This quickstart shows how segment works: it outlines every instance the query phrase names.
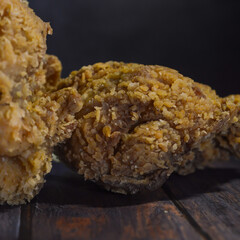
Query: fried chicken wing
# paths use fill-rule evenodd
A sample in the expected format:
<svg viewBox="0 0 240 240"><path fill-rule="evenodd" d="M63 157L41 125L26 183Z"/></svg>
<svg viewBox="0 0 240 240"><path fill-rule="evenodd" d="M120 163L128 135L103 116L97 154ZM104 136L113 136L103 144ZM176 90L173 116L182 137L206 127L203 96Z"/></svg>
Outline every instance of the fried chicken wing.
<svg viewBox="0 0 240 240"><path fill-rule="evenodd" d="M61 81L59 88L69 86L75 87L82 96L83 108L76 115L78 125L71 138L64 147L65 156L62 160L79 172L84 178L101 184L107 189L115 192L126 193L135 193L142 189L154 189L162 185L169 176L175 171L184 174L190 173L197 167L203 166L210 160L228 152L219 148L215 142L216 137L224 128L228 128L232 123L236 114L236 105L230 101L223 102L209 86L197 83L172 69L160 66L147 66L139 64L128 64L116 62L107 62L85 67L72 73L67 79Z"/></svg>
<svg viewBox="0 0 240 240"><path fill-rule="evenodd" d="M16 204L23 203L32 199L39 190L44 181L44 175L50 171L51 167L51 161L52 147L66 138L71 136L71 134L76 125L74 114L80 110L81 106L81 100L78 92L72 88L67 88L56 91L48 87L59 79L61 71L61 64L57 57L46 55L46 35L51 32L50 25L44 22L34 14L25 1L15 0L1 0L0 5L0 140L0 203Z"/></svg>

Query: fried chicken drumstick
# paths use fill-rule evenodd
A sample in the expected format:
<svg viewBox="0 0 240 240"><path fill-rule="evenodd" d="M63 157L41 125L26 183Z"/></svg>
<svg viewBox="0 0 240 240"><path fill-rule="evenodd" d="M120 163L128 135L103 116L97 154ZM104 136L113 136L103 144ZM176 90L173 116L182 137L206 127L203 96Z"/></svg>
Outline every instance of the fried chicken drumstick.
<svg viewBox="0 0 240 240"><path fill-rule="evenodd" d="M67 79L62 80L58 87L72 86L82 95L83 107L76 115L78 125L72 136L67 142L64 148L65 155L62 159L86 179L99 183L109 190L121 193L135 193L143 189L154 189L162 185L175 170L181 174L187 174L193 171L198 167L202 167L220 156L226 157L228 153L228 147L220 147L219 141L222 131L228 132L233 123L237 121L237 105L231 97L224 99L220 98L210 87L195 82L172 69L160 66L147 66L139 64L128 64L116 62L107 62L85 67L72 73Z"/></svg>
<svg viewBox="0 0 240 240"><path fill-rule="evenodd" d="M80 110L81 106L80 96L75 89L67 88L56 91L51 90L50 85L59 79L61 71L61 64L57 58L53 56L46 55L46 35L51 32L50 24L44 22L34 14L25 1L15 0L1 0L0 3L0 203L17 204L31 200L40 189L44 182L44 175L51 170L52 147L66 138L71 136L72 131L76 125L74 114Z"/></svg>

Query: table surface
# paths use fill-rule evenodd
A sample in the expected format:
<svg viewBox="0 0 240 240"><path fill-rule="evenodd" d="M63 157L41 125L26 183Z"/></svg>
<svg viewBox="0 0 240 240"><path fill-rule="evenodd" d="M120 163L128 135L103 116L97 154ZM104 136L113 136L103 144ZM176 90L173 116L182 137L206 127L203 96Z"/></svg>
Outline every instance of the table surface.
<svg viewBox="0 0 240 240"><path fill-rule="evenodd" d="M216 164L209 168L197 171L193 174L186 176L172 175L163 187L153 192L142 193L132 196L128 196L111 193L104 190L92 183L83 181L80 176L69 170L62 164L54 162L53 171L46 177L47 181L40 193L30 204L19 206L0 206L0 239L8 240L35 240L62 239L66 240L83 239L166 239L185 239L193 240L197 239L240 240L240 161L233 160L226 163Z"/></svg>

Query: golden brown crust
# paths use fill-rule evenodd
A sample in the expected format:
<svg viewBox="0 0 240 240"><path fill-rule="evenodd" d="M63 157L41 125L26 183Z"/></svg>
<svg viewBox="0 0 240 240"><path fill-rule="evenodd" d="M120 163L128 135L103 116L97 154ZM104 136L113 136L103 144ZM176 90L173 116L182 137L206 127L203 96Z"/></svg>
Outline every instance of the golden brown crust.
<svg viewBox="0 0 240 240"><path fill-rule="evenodd" d="M215 161L225 161L229 160L232 154L238 157L240 157L238 154L239 145L237 145L237 134L240 134L239 116L240 108L240 99L238 95L233 95L221 99L222 110L229 112L230 119L219 126L218 127L219 131L215 132L209 137L205 139L199 144L197 149L193 148L190 152L192 156L191 159L185 159L182 163L180 167L177 171L179 174L186 175L193 172L197 169L202 169L210 164Z"/></svg>
<svg viewBox="0 0 240 240"><path fill-rule="evenodd" d="M52 55L46 55L45 58L44 69L46 69L46 83L45 88L46 86L47 90L52 90L54 91L57 84L61 76L62 69L62 65L60 61L56 56Z"/></svg>
<svg viewBox="0 0 240 240"><path fill-rule="evenodd" d="M35 131L32 131L35 122L30 123L32 117L30 111L26 111L30 108L29 105L34 95L43 91L43 86L46 80L43 65L46 49L46 36L50 28L49 24L45 23L34 14L32 10L27 7L26 3L23 3L18 0L3 0L0 4L0 33L0 90L1 94L0 105L0 124L1 128L0 135L2 139L0 143L0 155L6 155L13 156L27 149L30 144L38 143L39 139L33 142L33 139L37 139Z"/></svg>
<svg viewBox="0 0 240 240"><path fill-rule="evenodd" d="M26 3L18 0L1 0L0 5L0 49L1 47L0 56L0 70L14 81L18 81L20 78L33 73L37 71L41 65L46 52L46 37L48 33L51 33L51 28L49 24L44 22L34 14L34 12L28 7Z"/></svg>
<svg viewBox="0 0 240 240"><path fill-rule="evenodd" d="M44 181L44 175L50 171L51 167L51 154L53 146L71 136L71 134L76 125L74 114L80 110L81 106L81 99L76 89L68 88L57 91L48 87L60 78L61 70L61 64L57 57L46 55L46 35L51 32L50 24L45 23L35 15L33 11L29 9L25 1L15 0L1 0L0 3L0 139L1 137L0 146L0 203L18 204L31 200L39 190Z"/></svg>
<svg viewBox="0 0 240 240"><path fill-rule="evenodd" d="M238 158L240 158L240 95L231 95L223 99L224 106L225 105L229 105L229 103L234 104L236 107L236 113L233 118L232 123L229 127L225 127L219 135L217 136L217 140L220 147L229 151Z"/></svg>
<svg viewBox="0 0 240 240"><path fill-rule="evenodd" d="M139 64L128 64L116 62L107 62L85 67L72 73L69 78L61 81L58 87L69 86L74 86L82 96L83 108L76 116L79 125L65 147L66 162L74 167L86 179L102 183L108 189L123 193L134 193L141 189L153 189L162 184L173 171L189 172L191 168L185 168L186 164L193 161L197 156L202 155L204 141L211 141L225 126L231 123L235 110L235 104L223 105L222 100L210 87L195 82L172 69L160 66L147 66ZM205 154L210 154L210 148ZM196 168L195 164L191 169Z"/></svg>
<svg viewBox="0 0 240 240"><path fill-rule="evenodd" d="M30 201L40 190L44 182L44 175L50 172L52 164L51 163L51 153L50 149L39 148L41 149L34 149L28 150L19 155L15 157L8 157L0 156L0 204L7 203L12 205L25 203L26 201Z"/></svg>

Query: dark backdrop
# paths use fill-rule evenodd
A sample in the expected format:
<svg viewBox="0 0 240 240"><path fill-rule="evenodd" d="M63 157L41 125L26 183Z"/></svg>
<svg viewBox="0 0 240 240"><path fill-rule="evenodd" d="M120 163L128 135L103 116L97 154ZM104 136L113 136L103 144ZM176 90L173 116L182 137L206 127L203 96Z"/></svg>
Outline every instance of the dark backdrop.
<svg viewBox="0 0 240 240"><path fill-rule="evenodd" d="M234 0L29 0L31 6L42 19L51 23L54 33L48 40L48 52L57 55L63 63L63 76L67 76L71 70L79 69L83 65L92 64L99 61L116 60L120 61L163 65L174 68L197 81L211 85L221 95L240 93L240 0Z"/></svg>

